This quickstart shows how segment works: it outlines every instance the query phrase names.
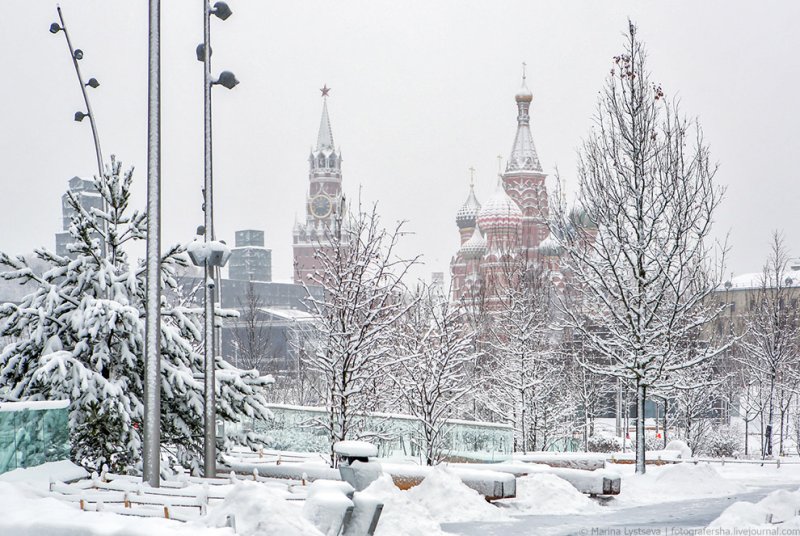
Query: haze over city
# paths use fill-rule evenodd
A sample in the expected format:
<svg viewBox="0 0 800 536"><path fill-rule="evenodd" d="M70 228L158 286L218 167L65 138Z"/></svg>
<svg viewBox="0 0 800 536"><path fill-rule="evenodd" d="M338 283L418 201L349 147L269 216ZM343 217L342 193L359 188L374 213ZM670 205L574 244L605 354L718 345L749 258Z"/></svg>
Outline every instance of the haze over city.
<svg viewBox="0 0 800 536"><path fill-rule="evenodd" d="M334 140L343 152L343 187L350 200L378 201L384 221L409 220L404 252L423 255L426 265L416 270L425 279L431 271L448 272L449 260L459 246L453 217L468 193L468 167L475 167L477 197L484 200L495 186L498 154L507 159L516 127L514 97L525 61L532 93L532 133L551 191L557 166L569 192L574 191L576 149L590 127L599 90L631 16L648 47L650 67L669 95L679 94L685 114L697 117L720 169L716 179L729 189L716 218L715 236L730 234L729 272L758 271L766 256L770 230L784 229L790 251L799 254L795 212L799 188L795 173L800 133L791 119L800 115L795 85L800 78L800 38L794 28L800 8L793 2L714 2L580 2L558 3L504 2L364 2L240 3L226 24L213 23L213 71L232 70L242 83L233 90L214 89L214 152L217 236L231 242L235 229L265 229L267 246L273 249L274 279L289 280L292 272L291 235L295 215L304 218L309 148L315 143L322 104L319 89L325 84L332 88L329 104ZM90 177L96 169L89 125L71 120L82 104L64 42L46 31L56 15L54 5L46 2L20 3L2 25L4 127L0 135L4 163L0 250L22 254L38 246L53 247L53 234L60 230L60 197L72 175ZM61 3L76 46L84 51L82 70L102 85L91 93L104 153L136 167L134 204L143 208L146 153L146 4L126 1L65 1ZM190 240L202 219L202 68L193 51L202 38L202 11L190 2L167 2L162 14L164 244Z"/></svg>

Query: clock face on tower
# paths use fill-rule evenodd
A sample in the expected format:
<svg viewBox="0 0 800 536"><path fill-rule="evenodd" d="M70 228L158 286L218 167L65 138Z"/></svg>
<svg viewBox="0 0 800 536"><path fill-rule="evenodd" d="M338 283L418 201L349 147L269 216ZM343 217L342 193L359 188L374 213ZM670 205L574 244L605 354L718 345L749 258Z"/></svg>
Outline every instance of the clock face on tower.
<svg viewBox="0 0 800 536"><path fill-rule="evenodd" d="M317 195L311 199L310 204L311 212L316 218L321 219L327 217L331 212L332 204L330 198L325 195Z"/></svg>

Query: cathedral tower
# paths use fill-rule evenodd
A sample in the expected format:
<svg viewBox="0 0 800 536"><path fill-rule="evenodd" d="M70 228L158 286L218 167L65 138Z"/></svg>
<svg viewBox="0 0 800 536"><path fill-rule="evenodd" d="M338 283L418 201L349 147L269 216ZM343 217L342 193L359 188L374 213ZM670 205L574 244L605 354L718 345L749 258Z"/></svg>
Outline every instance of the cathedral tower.
<svg viewBox="0 0 800 536"><path fill-rule="evenodd" d="M523 64L522 86L515 96L518 111L516 135L503 177L503 182L506 192L519 206L523 213L520 246L529 252L540 244L549 234L547 223L549 216L549 207L545 181L546 176L543 172L530 130L530 107L533 96L526 84L526 77Z"/></svg>
<svg viewBox="0 0 800 536"><path fill-rule="evenodd" d="M293 232L294 276L295 283L308 282L308 276L319 268L319 261L314 257L318 249L324 248L328 237L341 220L343 208L341 161L341 151L335 148L327 104L330 88L325 86L321 89L323 101L322 113L316 147L311 149L308 159L309 165L309 187L306 200L305 222L296 221Z"/></svg>

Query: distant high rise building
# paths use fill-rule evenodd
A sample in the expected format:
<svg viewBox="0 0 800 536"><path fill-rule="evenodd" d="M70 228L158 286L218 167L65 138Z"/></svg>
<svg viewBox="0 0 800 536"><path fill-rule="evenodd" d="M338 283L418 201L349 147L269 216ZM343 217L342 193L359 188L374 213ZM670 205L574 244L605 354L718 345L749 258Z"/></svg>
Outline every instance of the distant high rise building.
<svg viewBox="0 0 800 536"><path fill-rule="evenodd" d="M62 195L62 228L63 232L56 233L55 237L56 241L56 253L61 256L71 256L67 249L67 245L73 242L73 238L68 231L71 224L72 217L77 213L70 202L69 196L71 195L79 200L80 205L84 210L88 211L93 208L100 210L103 204L102 199L94 184L94 180L83 179L76 176L68 181L68 191Z"/></svg>
<svg viewBox="0 0 800 536"><path fill-rule="evenodd" d="M307 196L305 223L296 222L293 233L293 242L295 273L294 279L296 283L308 282L307 277L320 267L319 260L314 256L317 250L326 246L328 233L332 231L341 217L342 205L342 194L341 151L335 148L327 106L328 89L326 85L322 90L323 102L322 116L316 146L309 155L309 188Z"/></svg>
<svg viewBox="0 0 800 536"><path fill-rule="evenodd" d="M229 279L234 280L257 281L271 282L271 250L264 247L264 231L258 230L241 230L235 232L235 246L232 250L231 257L229 261Z"/></svg>

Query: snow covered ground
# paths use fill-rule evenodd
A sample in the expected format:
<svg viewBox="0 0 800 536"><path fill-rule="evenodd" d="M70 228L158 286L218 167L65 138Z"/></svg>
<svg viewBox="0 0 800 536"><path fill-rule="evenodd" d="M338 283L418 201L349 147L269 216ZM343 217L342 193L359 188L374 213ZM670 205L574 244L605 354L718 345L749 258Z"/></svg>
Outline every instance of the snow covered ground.
<svg viewBox="0 0 800 536"><path fill-rule="evenodd" d="M541 473L518 478L516 498L487 503L478 493L465 486L452 471L436 469L424 483L408 491L398 490L386 474L370 485L365 492L385 503L376 536L513 535L541 535L591 534L591 528L621 531L594 534L625 534L624 529L647 528L654 534L677 534L679 530L708 527L765 527L769 514L773 522L786 522L785 528L800 528L800 519L794 515L800 507L800 465L764 466L754 465L689 463L648 467L647 475L635 476L631 465L616 465L611 468L622 476L622 494L609 499L593 500L553 474ZM0 476L0 534L29 535L183 535L206 536L259 535L314 536L322 534L305 519L297 491L273 482L239 481L215 487L225 498L209 503L208 514L184 523L166 519L125 516L109 511L85 512L70 503L48 496L50 478L68 480L86 477L86 473L65 461L36 468L14 471ZM228 525L231 514L236 518L236 531Z"/></svg>
<svg viewBox="0 0 800 536"><path fill-rule="evenodd" d="M563 535L578 534L608 534L630 534L632 529L649 529L651 534L679 534L683 531L708 527L729 507L738 502L757 502L776 490L796 491L800 486L800 466L784 464L780 467L736 464L685 464L649 466L646 475L636 476L632 465L612 465L622 478L621 495L597 502L582 495L570 495L568 489L559 486L554 482L524 482L526 477L518 480L519 498L499 503L531 504L515 510L512 521L503 523L453 523L443 525L443 529L451 533L467 536ZM762 505L755 508L738 506L724 519L712 526L733 527L763 519L770 507ZM791 494L790 498L780 497L784 504L779 508L783 513L792 508L792 499L800 506L800 494Z"/></svg>

